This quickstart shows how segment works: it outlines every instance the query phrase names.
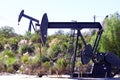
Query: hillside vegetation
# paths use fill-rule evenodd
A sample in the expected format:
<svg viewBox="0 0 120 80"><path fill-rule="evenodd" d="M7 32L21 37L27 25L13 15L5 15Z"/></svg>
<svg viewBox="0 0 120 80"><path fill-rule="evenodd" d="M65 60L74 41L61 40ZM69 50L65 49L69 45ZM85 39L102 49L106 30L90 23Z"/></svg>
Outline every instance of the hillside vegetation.
<svg viewBox="0 0 120 80"><path fill-rule="evenodd" d="M71 33L64 33L63 31L59 31L53 35L47 37L47 39L46 46L42 46L41 38L39 34L35 33L26 32L26 34L24 35L20 35L15 33L13 28L8 26L5 26L0 28L0 70L1 74L2 72L15 73L21 73L34 75L45 74L69 74L71 71L71 59L73 55L74 49L75 38L71 37ZM104 26L103 24L104 30L101 40L99 44L98 51L101 52L110 52L108 51L114 52L120 56L120 15L117 13L111 15L110 14L108 18L104 20ZM82 41L79 39L78 49L77 54L77 60L75 64L75 70L76 72L78 67L83 72L90 71L90 65L93 63L91 62L87 65L82 65L80 59L80 49L84 48ZM94 30L85 34L83 32L83 34L87 43L91 43L93 45L95 39L96 31Z"/></svg>

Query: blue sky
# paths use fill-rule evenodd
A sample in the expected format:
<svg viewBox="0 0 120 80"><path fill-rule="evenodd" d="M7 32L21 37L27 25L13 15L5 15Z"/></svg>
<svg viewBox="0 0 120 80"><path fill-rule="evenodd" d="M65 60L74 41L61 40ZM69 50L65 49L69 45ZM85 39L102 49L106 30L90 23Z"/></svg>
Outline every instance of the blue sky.
<svg viewBox="0 0 120 80"><path fill-rule="evenodd" d="M41 21L42 16L45 12L46 13L48 14L48 18L50 22L55 21L53 22L57 21L62 22L66 21L70 22L71 20L75 20L79 22L93 22L93 16L96 15L96 21L101 22L104 18L107 15L112 14L116 12L120 12L120 4L119 6L120 0L1 0L0 3L0 27L3 26L9 26L14 27L15 31L16 32L20 34L24 34L27 29L29 24L29 20L28 20L24 18L22 20L20 23L20 26L18 26L18 21L17 23L18 16L22 9L24 9L25 13L40 20ZM54 32L53 30L49 30L49 32L50 34Z"/></svg>

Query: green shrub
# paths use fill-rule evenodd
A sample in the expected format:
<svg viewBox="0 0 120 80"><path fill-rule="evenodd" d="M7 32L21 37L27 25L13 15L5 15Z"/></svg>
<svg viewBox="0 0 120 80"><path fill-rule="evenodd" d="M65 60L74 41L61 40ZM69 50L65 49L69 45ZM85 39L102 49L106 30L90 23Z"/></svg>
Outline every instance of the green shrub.
<svg viewBox="0 0 120 80"><path fill-rule="evenodd" d="M24 54L21 58L22 63L28 64L29 62L29 54Z"/></svg>
<svg viewBox="0 0 120 80"><path fill-rule="evenodd" d="M7 50L4 50L0 56L0 64L2 64L2 66L0 67L2 70L1 71L5 72L3 71L8 72L12 73L14 71L13 66L15 63L16 65L17 59L14 52L13 52L9 49L5 49ZM11 66L11 67L10 68L10 66Z"/></svg>
<svg viewBox="0 0 120 80"><path fill-rule="evenodd" d="M47 62L42 63L42 67L47 71L48 71L51 65L50 66L50 62L46 61Z"/></svg>
<svg viewBox="0 0 120 80"><path fill-rule="evenodd" d="M54 66L56 70L57 72L58 70L58 73L64 72L66 70L67 64L66 60L64 58L60 58L60 60L59 58Z"/></svg>
<svg viewBox="0 0 120 80"><path fill-rule="evenodd" d="M19 53L23 54L24 53L28 50L27 49L28 45L24 44L25 45L21 45L19 48Z"/></svg>
<svg viewBox="0 0 120 80"><path fill-rule="evenodd" d="M23 54L27 52L30 53L34 52L34 46L30 46L25 44L23 45L21 45L19 49L19 53Z"/></svg>
<svg viewBox="0 0 120 80"><path fill-rule="evenodd" d="M8 66L9 67L11 65L15 64L17 60L15 57L8 57L4 62L4 64Z"/></svg>
<svg viewBox="0 0 120 80"><path fill-rule="evenodd" d="M60 47L60 46L56 44L56 45L50 47L47 51L47 56L52 60L57 57L60 52L61 52Z"/></svg>
<svg viewBox="0 0 120 80"><path fill-rule="evenodd" d="M16 51L18 48L18 43L19 39L18 41L17 37L11 37L13 38L9 38L8 41L9 46L10 44L11 50Z"/></svg>
<svg viewBox="0 0 120 80"><path fill-rule="evenodd" d="M14 53L9 49L7 49L3 51L3 56L7 56L6 55L9 57L15 57L15 53Z"/></svg>
<svg viewBox="0 0 120 80"><path fill-rule="evenodd" d="M40 35L36 33L34 34L33 35L30 39L32 42L36 43L40 43L41 41Z"/></svg>
<svg viewBox="0 0 120 80"><path fill-rule="evenodd" d="M51 61L48 59L49 58L44 55L42 55L41 60L43 63L47 61Z"/></svg>
<svg viewBox="0 0 120 80"><path fill-rule="evenodd" d="M18 39L14 37L15 38L11 37L13 38L9 38L8 41L9 44L17 44L18 43Z"/></svg>
<svg viewBox="0 0 120 80"><path fill-rule="evenodd" d="M29 62L33 65L38 64L40 61L40 55L37 54L34 56L29 57Z"/></svg>

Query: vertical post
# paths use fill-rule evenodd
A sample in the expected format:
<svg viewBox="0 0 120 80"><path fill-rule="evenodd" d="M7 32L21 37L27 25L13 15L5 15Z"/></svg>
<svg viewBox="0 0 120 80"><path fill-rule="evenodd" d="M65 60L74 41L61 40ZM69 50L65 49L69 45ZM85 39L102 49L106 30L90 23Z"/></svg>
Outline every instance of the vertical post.
<svg viewBox="0 0 120 80"><path fill-rule="evenodd" d="M28 31L32 32L31 31L31 28L32 20L30 20Z"/></svg>
<svg viewBox="0 0 120 80"><path fill-rule="evenodd" d="M81 31L77 30L77 34L75 47L74 48L74 52L72 60L72 66L71 77L73 77L75 64L76 58L76 54L78 42L78 40L80 32Z"/></svg>
<svg viewBox="0 0 120 80"><path fill-rule="evenodd" d="M85 47L87 45L83 37L81 32L79 30L79 34L84 45Z"/></svg>
<svg viewBox="0 0 120 80"><path fill-rule="evenodd" d="M96 15L93 16L94 22L96 22Z"/></svg>

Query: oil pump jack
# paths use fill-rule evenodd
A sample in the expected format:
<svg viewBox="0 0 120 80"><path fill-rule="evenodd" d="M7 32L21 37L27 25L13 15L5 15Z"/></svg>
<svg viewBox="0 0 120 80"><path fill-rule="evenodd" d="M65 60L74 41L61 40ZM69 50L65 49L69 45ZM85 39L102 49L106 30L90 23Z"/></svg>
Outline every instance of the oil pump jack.
<svg viewBox="0 0 120 80"><path fill-rule="evenodd" d="M35 22L36 23L35 26L39 26L40 28L41 35L40 33L40 35L42 39L42 41L43 47L46 43L47 35L47 29L53 28L52 29L56 28L61 29L61 28L66 29L73 29L77 31L76 40L74 48L74 51L72 59L72 67L71 72L70 74L72 78L79 76L74 72L74 71L76 59L76 55L78 44L79 37L81 37L81 39L84 45L84 49L82 50L80 54L81 54L81 60L82 64L88 64L90 61L91 60L93 61L94 65L91 73L87 74L89 73L83 73L83 77L101 78L105 78L105 77L109 78L113 78L114 76L120 72L120 58L113 53L111 52L97 52L97 50L99 43L103 30L103 29L100 23L98 22L48 22L48 18L46 12L43 16L41 21L41 25L39 22L40 21L36 19L25 14L24 15L24 10L22 10L18 18L18 22L20 22L22 17L24 17L30 20L29 26L28 30L31 31L31 27L33 26L33 28L36 32L36 29L33 24L32 22ZM97 35L94 43L94 45L92 48L91 44L87 44L81 32L82 29L98 29ZM115 67L115 70L113 70L113 67Z"/></svg>

